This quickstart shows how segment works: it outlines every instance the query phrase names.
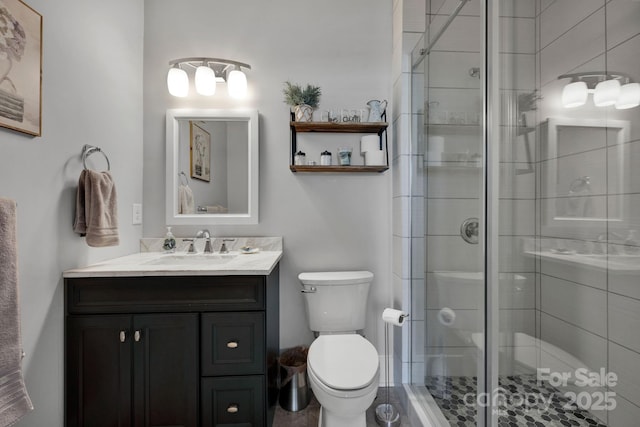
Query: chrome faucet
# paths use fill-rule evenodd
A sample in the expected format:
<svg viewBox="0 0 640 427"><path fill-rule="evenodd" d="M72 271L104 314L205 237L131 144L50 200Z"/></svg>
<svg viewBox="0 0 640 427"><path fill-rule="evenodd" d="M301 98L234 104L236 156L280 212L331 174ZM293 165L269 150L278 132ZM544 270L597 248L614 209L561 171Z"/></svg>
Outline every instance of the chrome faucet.
<svg viewBox="0 0 640 427"><path fill-rule="evenodd" d="M194 238L194 241L198 239L199 238L204 238L205 240L204 253L213 253L212 245L211 240L211 236L209 230L205 229L201 230L199 230Z"/></svg>

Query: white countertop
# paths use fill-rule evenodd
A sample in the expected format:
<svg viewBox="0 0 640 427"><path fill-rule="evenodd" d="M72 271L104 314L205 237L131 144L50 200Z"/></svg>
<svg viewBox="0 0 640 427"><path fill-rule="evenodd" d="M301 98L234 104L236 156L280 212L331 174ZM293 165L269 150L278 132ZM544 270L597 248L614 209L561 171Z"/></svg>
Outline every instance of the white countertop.
<svg viewBox="0 0 640 427"><path fill-rule="evenodd" d="M101 277L169 276L203 276L226 275L269 275L282 257L282 250L266 250L249 254L233 251L227 255L213 254L188 254L182 253L166 254L159 252L150 252L138 253L101 262L81 268L70 269L63 272L63 277L68 278Z"/></svg>

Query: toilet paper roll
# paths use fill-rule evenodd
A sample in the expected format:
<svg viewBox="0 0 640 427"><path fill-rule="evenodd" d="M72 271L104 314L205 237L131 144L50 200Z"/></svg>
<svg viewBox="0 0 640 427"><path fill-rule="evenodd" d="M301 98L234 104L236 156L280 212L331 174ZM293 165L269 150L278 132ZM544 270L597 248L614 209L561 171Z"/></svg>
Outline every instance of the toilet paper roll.
<svg viewBox="0 0 640 427"><path fill-rule="evenodd" d="M443 308L439 311L437 316L440 323L445 326L450 326L454 324L456 319L456 313L450 308L446 307L444 308Z"/></svg>
<svg viewBox="0 0 640 427"><path fill-rule="evenodd" d="M361 137L361 154L364 155L368 151L375 150L379 150L380 146L380 140L378 135L366 135Z"/></svg>
<svg viewBox="0 0 640 427"><path fill-rule="evenodd" d="M385 165L384 151L376 149L374 150L370 150L364 153L365 159L365 165L371 166L374 165Z"/></svg>
<svg viewBox="0 0 640 427"><path fill-rule="evenodd" d="M444 149L444 137L442 136L432 136L428 137L428 151L431 152L442 152Z"/></svg>
<svg viewBox="0 0 640 427"><path fill-rule="evenodd" d="M397 326L402 326L405 320L409 315L402 311L390 308L385 308L382 315L382 318L384 322Z"/></svg>

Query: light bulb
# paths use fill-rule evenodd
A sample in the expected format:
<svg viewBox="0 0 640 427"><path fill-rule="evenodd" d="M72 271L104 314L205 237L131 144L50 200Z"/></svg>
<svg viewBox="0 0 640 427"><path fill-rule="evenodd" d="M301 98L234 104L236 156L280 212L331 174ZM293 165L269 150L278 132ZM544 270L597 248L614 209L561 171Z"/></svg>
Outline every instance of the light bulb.
<svg viewBox="0 0 640 427"><path fill-rule="evenodd" d="M599 107L604 107L614 105L617 101L621 91L620 84L619 80L606 80L597 84L595 88L593 101L595 105Z"/></svg>
<svg viewBox="0 0 640 427"><path fill-rule="evenodd" d="M627 109L636 107L640 105L640 83L629 83L621 87L620 95L615 105L615 109Z"/></svg>
<svg viewBox="0 0 640 427"><path fill-rule="evenodd" d="M197 67L195 74L195 83L196 91L201 95L207 96L211 96L215 94L216 88L216 79L214 70L206 66L202 65Z"/></svg>
<svg viewBox="0 0 640 427"><path fill-rule="evenodd" d="M167 77L167 84L169 93L174 96L179 97L187 97L189 90L189 83L187 73L183 70L179 68L170 68Z"/></svg>
<svg viewBox="0 0 640 427"><path fill-rule="evenodd" d="M234 69L229 72L227 82L228 88L228 92L230 96L237 99L241 99L245 97L247 92L247 82L246 75L242 71L238 69Z"/></svg>
<svg viewBox="0 0 640 427"><path fill-rule="evenodd" d="M562 95L562 105L566 108L573 108L578 107L584 105L588 96L588 92L587 83L580 81L568 84L563 88Z"/></svg>

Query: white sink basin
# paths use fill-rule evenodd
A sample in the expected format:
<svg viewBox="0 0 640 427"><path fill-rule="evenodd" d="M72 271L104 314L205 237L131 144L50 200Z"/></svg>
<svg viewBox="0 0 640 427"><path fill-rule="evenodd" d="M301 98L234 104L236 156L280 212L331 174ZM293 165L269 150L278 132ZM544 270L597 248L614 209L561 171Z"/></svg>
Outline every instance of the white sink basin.
<svg viewBox="0 0 640 427"><path fill-rule="evenodd" d="M158 258L145 262L145 265L184 265L193 266L198 265L203 266L225 264L237 257L237 254L170 254L166 255L163 255Z"/></svg>

